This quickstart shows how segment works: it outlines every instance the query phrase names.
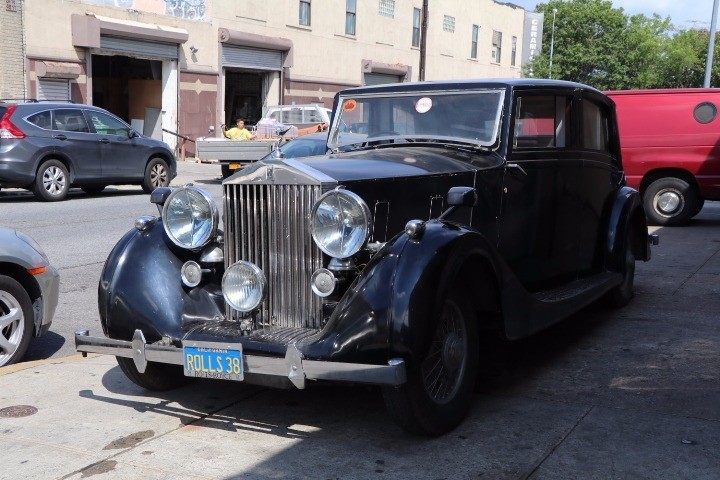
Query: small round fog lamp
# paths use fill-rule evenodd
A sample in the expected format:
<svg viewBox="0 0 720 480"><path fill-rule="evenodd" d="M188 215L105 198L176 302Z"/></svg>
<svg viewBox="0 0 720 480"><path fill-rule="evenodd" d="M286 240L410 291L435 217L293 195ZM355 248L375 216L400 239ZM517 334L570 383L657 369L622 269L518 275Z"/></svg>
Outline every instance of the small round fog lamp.
<svg viewBox="0 0 720 480"><path fill-rule="evenodd" d="M314 272L311 278L311 287L313 292L320 297L326 297L332 294L336 287L337 280L333 273L329 270L324 268L320 268Z"/></svg>
<svg viewBox="0 0 720 480"><path fill-rule="evenodd" d="M263 272L255 265L251 263L243 261L239 261L227 268L223 276L222 283L222 287L223 295L226 301L232 308L241 312L250 312L256 309L266 297L267 289L267 283Z"/></svg>
<svg viewBox="0 0 720 480"><path fill-rule="evenodd" d="M191 288L198 286L200 284L202 277L202 271L200 266L197 262L193 261L188 261L183 264L181 271L181 278L184 285Z"/></svg>

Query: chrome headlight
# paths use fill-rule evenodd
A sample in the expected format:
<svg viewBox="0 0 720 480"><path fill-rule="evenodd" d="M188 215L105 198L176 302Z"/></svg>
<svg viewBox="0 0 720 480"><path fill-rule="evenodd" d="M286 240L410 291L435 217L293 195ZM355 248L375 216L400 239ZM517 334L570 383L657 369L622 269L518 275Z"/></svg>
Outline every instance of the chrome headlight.
<svg viewBox="0 0 720 480"><path fill-rule="evenodd" d="M367 241L370 231L371 218L369 209L365 202L357 195L349 191L341 189L337 189L327 193L321 197L313 207L311 215L311 231L312 237L320 249L325 253L334 258L347 258L358 252Z"/></svg>
<svg viewBox="0 0 720 480"><path fill-rule="evenodd" d="M263 272L255 265L251 263L243 261L239 261L228 267L223 276L222 283L222 289L223 295L226 301L232 308L241 312L250 312L257 308L265 298L267 290L267 283Z"/></svg>
<svg viewBox="0 0 720 480"><path fill-rule="evenodd" d="M164 228L171 241L182 248L193 249L201 248L210 242L216 233L218 225L218 209L211 196L199 188L192 186L185 186L175 190L168 196L163 209L163 220Z"/></svg>

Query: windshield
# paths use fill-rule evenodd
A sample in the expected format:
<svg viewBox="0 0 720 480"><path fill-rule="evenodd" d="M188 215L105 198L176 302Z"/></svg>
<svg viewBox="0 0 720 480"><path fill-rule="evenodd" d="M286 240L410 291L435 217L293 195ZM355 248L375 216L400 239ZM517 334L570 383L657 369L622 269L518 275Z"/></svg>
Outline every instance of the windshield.
<svg viewBox="0 0 720 480"><path fill-rule="evenodd" d="M495 144L498 134L504 94L504 89L461 91L432 91L405 93L377 94L351 96L341 96L330 134L328 144L332 149L355 143L371 142L375 140L392 140L396 142L413 141L449 141L474 144L485 148Z"/></svg>

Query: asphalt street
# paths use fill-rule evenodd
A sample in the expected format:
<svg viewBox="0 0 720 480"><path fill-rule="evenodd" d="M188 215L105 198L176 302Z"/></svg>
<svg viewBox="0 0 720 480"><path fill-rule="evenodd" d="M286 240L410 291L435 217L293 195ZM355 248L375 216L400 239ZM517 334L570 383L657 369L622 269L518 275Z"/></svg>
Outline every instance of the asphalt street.
<svg viewBox="0 0 720 480"><path fill-rule="evenodd" d="M0 478L109 479L241 478L246 479L304 478L315 479L395 478L430 479L718 479L720 473L720 204L710 201L688 227L655 229L662 243L653 249L653 260L637 265L635 297L629 306L615 311L597 303L543 333L515 343L488 342L483 351L482 370L470 415L458 429L436 440L407 436L391 421L376 388L313 385L306 390L272 390L236 383L202 381L162 394L145 391L128 382L111 356L73 357L71 333L78 325L99 332L96 309L96 284L105 255L138 216L156 211L139 189L122 187L91 198L80 193L59 204L42 204L16 191L0 191L0 223L20 229L38 239L62 274L61 301L45 353L36 341L27 362L0 369ZM221 195L218 166L184 163L175 184L194 182L207 188L218 201Z"/></svg>
<svg viewBox="0 0 720 480"><path fill-rule="evenodd" d="M134 219L141 215L158 215L158 210L139 186L110 186L99 195L89 195L78 189L73 189L65 201L50 203L37 201L30 192L19 189L3 189L0 193L0 225L15 228L31 236L43 247L51 262L60 271L61 279L59 303L51 331L45 336L33 340L24 361L61 357L74 354L73 332L86 327L95 332L100 331L97 309L97 286L104 263L114 245L133 225ZM222 192L219 164L179 162L178 175L172 182L171 187L192 183L210 192L222 211Z"/></svg>

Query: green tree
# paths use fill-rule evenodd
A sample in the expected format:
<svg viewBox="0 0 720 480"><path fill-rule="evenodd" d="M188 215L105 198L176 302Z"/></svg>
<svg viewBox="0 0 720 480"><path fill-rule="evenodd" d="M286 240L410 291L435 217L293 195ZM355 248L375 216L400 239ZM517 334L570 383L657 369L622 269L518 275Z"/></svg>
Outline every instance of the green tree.
<svg viewBox="0 0 720 480"><path fill-rule="evenodd" d="M678 31L667 44L659 60L659 74L658 86L666 88L695 87L702 87L704 82L709 38L709 30L690 29ZM711 79L711 86L720 86L720 74L714 64ZM720 38L716 37L714 49L714 61L716 62L720 53Z"/></svg>
<svg viewBox="0 0 720 480"><path fill-rule="evenodd" d="M602 90L654 87L660 83L661 75L658 65L670 36L672 29L669 18L663 19L655 14L651 19L643 15L626 16L622 8L613 8L612 3L606 0L552 0L547 3L538 5L536 10L545 13L542 52L534 61L525 68L525 75L540 78L551 78L569 80L587 84ZM553 35L554 41L553 64L550 71L550 48ZM554 33L552 27L553 9L557 9Z"/></svg>

